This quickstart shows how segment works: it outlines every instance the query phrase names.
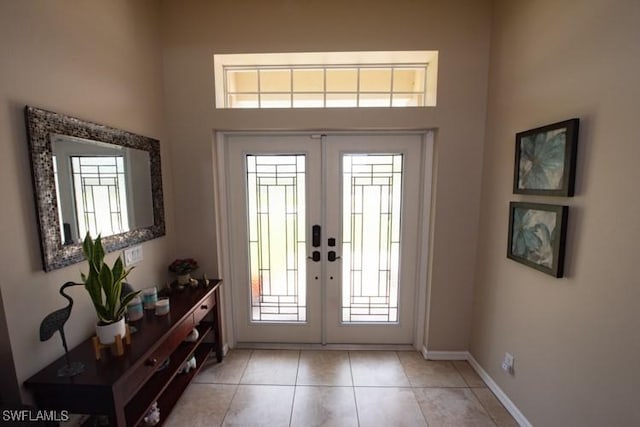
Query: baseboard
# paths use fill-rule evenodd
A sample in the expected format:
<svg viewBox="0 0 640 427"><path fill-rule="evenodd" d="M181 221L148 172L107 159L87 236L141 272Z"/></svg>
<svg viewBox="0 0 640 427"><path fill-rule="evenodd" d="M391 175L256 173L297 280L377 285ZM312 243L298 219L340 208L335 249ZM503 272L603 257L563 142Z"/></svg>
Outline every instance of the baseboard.
<svg viewBox="0 0 640 427"><path fill-rule="evenodd" d="M521 427L532 427L531 423L526 418L517 407L502 390L498 385L491 377L481 366L471 354L467 353L469 358L467 360L473 368L507 410Z"/></svg>
<svg viewBox="0 0 640 427"><path fill-rule="evenodd" d="M420 351L424 358L428 360L467 360L472 367L507 410L521 427L532 427L531 424L517 407L502 390L499 386L468 351L428 351L424 345Z"/></svg>
<svg viewBox="0 0 640 427"><path fill-rule="evenodd" d="M228 345L228 344L225 343L223 346L223 356L226 356L228 353L230 349Z"/></svg>
<svg viewBox="0 0 640 427"><path fill-rule="evenodd" d="M427 351L426 347L423 346L421 352L424 358L428 360L467 360L469 355L468 351Z"/></svg>
<svg viewBox="0 0 640 427"><path fill-rule="evenodd" d="M244 342L236 342L234 348L243 349L251 349L301 350L329 350L352 351L364 350L369 351L416 351L412 345L394 344L387 345L365 344L322 344L300 343L296 344L288 343L266 343Z"/></svg>

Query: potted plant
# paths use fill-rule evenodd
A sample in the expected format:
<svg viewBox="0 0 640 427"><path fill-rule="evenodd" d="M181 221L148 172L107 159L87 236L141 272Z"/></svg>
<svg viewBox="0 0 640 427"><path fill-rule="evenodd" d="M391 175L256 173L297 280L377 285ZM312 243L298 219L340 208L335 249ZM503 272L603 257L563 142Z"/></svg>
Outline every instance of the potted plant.
<svg viewBox="0 0 640 427"><path fill-rule="evenodd" d="M99 235L94 241L87 232L83 245L83 252L89 264L89 270L88 274L81 273L81 277L94 305L98 319L96 327L96 334L102 344L114 344L116 334L124 337L126 332L124 315L128 303L141 292L133 292L128 294L121 299L122 285L124 280L132 269L125 269L121 257L117 258L111 269L104 261L105 252Z"/></svg>
<svg viewBox="0 0 640 427"><path fill-rule="evenodd" d="M190 272L195 270L199 267L197 261L191 257L186 259L177 259L172 262L168 267L169 271L174 272L177 276L177 280L179 285L185 285L189 283L190 279Z"/></svg>

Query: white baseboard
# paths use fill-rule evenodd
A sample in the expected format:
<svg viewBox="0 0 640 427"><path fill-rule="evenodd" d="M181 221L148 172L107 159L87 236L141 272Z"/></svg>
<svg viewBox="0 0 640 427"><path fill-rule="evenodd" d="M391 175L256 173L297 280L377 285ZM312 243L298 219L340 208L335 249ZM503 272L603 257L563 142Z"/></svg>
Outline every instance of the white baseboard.
<svg viewBox="0 0 640 427"><path fill-rule="evenodd" d="M517 407L502 390L499 386L468 351L428 351L424 345L420 351L426 360L467 360L472 367L507 410L521 427L532 427L531 424Z"/></svg>
<svg viewBox="0 0 640 427"><path fill-rule="evenodd" d="M468 361L473 368L482 379L486 383L488 387L518 423L522 427L532 427L532 425L517 407L490 376L481 366L471 354L468 354Z"/></svg>
<svg viewBox="0 0 640 427"><path fill-rule="evenodd" d="M425 359L430 360L467 360L470 354L466 351L427 351L426 347L423 346L421 353Z"/></svg>
<svg viewBox="0 0 640 427"><path fill-rule="evenodd" d="M225 343L223 346L223 354L225 357L228 353L230 349L228 344Z"/></svg>

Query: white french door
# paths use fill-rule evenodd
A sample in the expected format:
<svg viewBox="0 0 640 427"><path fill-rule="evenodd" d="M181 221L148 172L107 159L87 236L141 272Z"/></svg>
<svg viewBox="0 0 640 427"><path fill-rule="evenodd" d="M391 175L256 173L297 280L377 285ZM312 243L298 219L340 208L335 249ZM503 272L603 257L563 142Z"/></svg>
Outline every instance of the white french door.
<svg viewBox="0 0 640 427"><path fill-rule="evenodd" d="M411 344L414 339L420 222L422 134L380 134L278 135L230 134L225 136L226 196L228 212L231 279L233 314L237 342L403 344Z"/></svg>

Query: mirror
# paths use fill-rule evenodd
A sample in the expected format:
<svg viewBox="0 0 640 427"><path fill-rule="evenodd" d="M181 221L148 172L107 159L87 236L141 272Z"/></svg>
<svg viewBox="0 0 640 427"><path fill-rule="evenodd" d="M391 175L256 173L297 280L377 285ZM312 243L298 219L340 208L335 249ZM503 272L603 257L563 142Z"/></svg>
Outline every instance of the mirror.
<svg viewBox="0 0 640 427"><path fill-rule="evenodd" d="M159 142L153 139L56 113L27 106L24 110L30 147L34 192L39 223L43 264L44 271L51 271L83 260L81 242L88 230L92 236L102 234L104 249L110 252L164 235L165 229Z"/></svg>

